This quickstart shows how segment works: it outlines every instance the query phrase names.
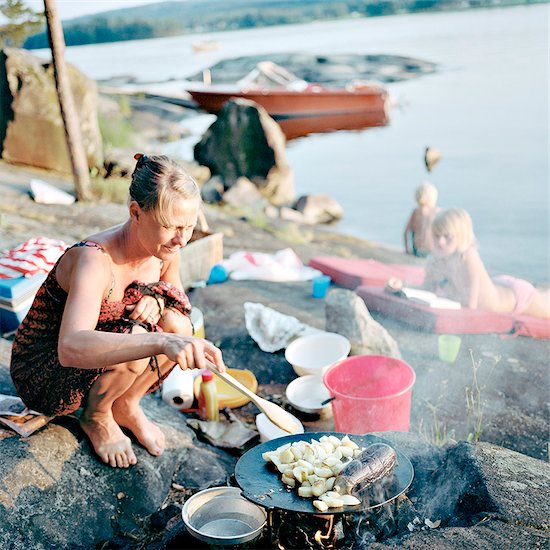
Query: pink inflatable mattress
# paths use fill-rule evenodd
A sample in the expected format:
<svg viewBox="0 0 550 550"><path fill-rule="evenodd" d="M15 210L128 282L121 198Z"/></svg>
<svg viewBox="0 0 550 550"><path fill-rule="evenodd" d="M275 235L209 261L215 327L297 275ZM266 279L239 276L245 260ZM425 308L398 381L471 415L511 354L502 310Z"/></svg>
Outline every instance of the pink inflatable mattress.
<svg viewBox="0 0 550 550"><path fill-rule="evenodd" d="M311 259L308 265L319 270L330 277L337 284L345 288L354 289L361 285L378 286L384 286L390 277L396 277L402 280L406 286L419 286L423 283L425 272L424 267L401 264L387 264L371 259L354 259L331 256L319 256Z"/></svg>
<svg viewBox="0 0 550 550"><path fill-rule="evenodd" d="M491 333L508 334L529 336L535 338L550 338L550 320L521 315L496 313L487 311L464 308L458 310L450 309L438 309L387 293L381 287L361 285L355 291L364 301L370 311L382 314L415 328L436 333L472 334Z"/></svg>

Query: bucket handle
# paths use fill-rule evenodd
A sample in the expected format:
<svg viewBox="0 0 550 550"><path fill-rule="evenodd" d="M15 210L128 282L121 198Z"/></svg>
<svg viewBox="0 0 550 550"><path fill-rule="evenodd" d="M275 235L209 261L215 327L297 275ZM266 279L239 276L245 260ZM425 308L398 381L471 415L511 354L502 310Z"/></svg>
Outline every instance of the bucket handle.
<svg viewBox="0 0 550 550"><path fill-rule="evenodd" d="M332 401L336 399L336 397L334 396L332 397L330 397L321 402L321 405L324 406L331 402Z"/></svg>

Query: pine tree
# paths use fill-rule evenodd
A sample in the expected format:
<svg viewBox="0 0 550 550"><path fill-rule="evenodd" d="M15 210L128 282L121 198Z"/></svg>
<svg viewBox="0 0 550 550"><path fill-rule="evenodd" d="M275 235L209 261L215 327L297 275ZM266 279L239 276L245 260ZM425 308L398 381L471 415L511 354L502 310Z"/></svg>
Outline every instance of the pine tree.
<svg viewBox="0 0 550 550"><path fill-rule="evenodd" d="M27 6L23 0L0 0L0 12L3 17L3 21L0 21L0 49L7 47L20 47L28 36L37 32L43 27L45 19L43 12L36 12Z"/></svg>

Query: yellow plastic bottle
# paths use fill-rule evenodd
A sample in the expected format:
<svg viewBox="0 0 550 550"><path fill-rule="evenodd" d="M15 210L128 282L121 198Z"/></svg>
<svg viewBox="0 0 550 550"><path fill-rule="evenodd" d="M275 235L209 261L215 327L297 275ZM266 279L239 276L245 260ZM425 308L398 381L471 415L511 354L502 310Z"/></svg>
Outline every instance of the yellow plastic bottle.
<svg viewBox="0 0 550 550"><path fill-rule="evenodd" d="M202 374L202 380L200 385L200 389L198 403L199 416L204 420L213 421L219 421L219 414L218 397L215 382L213 379L213 372L206 370Z"/></svg>

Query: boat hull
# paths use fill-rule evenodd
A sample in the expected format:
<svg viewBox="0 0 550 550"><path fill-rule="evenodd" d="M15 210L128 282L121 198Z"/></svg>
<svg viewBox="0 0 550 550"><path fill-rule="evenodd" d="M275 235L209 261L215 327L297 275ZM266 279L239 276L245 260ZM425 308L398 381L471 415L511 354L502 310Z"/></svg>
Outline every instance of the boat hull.
<svg viewBox="0 0 550 550"><path fill-rule="evenodd" d="M361 113L385 110L387 94L383 89L376 87L358 91L332 90L313 91L309 92L279 90L228 92L223 92L211 90L188 90L193 99L203 108L212 113L218 113L226 101L233 98L239 98L253 101L263 106L272 117L285 118L312 116L325 116L343 114Z"/></svg>
<svg viewBox="0 0 550 550"><path fill-rule="evenodd" d="M227 92L214 90L188 90L194 101L205 110L215 115L219 112L226 101L238 98L252 101L264 107L269 114L279 123L288 139L312 133L344 129L357 129L370 126L379 126L387 123L387 91L376 86L368 86L353 91L343 90L333 90L313 87L307 91L272 90Z"/></svg>
<svg viewBox="0 0 550 550"><path fill-rule="evenodd" d="M341 130L360 130L366 128L384 126L388 123L388 118L385 111L372 111L374 112L330 115L310 117L297 117L281 119L276 119L285 135L288 140L294 139L316 133L323 133Z"/></svg>

